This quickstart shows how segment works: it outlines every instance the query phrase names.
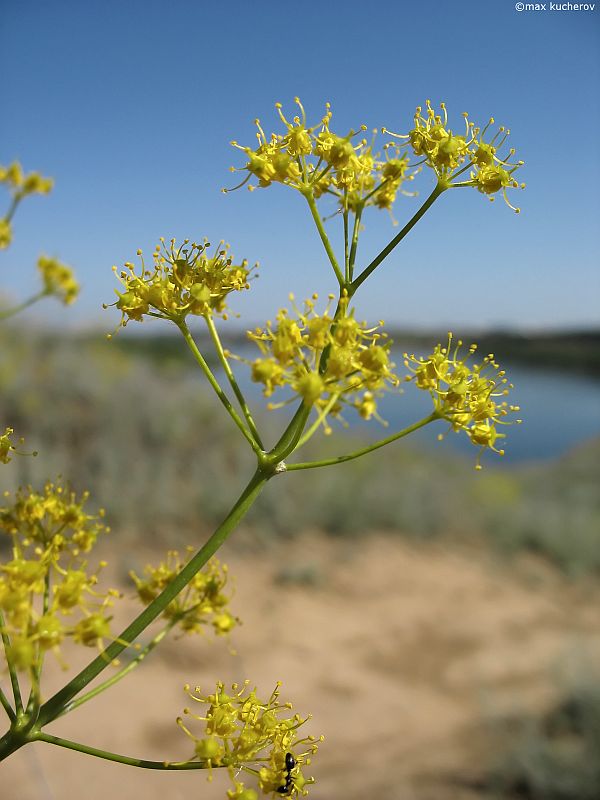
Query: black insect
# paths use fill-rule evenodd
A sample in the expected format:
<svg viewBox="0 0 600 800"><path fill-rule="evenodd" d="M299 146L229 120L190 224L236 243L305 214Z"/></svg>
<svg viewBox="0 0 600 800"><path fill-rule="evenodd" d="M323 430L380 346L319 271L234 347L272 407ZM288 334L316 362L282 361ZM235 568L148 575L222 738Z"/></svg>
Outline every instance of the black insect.
<svg viewBox="0 0 600 800"><path fill-rule="evenodd" d="M285 784L280 786L276 790L278 794L285 795L289 795L293 787L293 778L291 773L297 763L292 754L288 752L285 756L285 762L287 774L285 778Z"/></svg>

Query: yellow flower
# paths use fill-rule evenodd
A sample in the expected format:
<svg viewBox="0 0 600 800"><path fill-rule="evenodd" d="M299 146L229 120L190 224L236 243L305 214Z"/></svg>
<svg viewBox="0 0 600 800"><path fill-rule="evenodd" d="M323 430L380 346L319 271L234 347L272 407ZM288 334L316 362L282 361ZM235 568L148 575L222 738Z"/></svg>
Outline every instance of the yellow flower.
<svg viewBox="0 0 600 800"><path fill-rule="evenodd" d="M172 238L168 248L162 238L153 253L153 269L146 269L142 251L138 249L138 254L141 258L141 272L136 274L133 263L125 263L125 269L118 276L124 288L123 292L116 291L118 299L114 304L122 313L120 325L125 326L129 320L142 321L144 316L155 316L176 321L183 319L189 314L207 317L215 313L225 314L227 296L233 292L249 289L249 276L252 271L245 260L235 265L229 253L229 246L221 241L212 256L206 252L210 245L206 240L203 244L191 243L187 239L178 247Z"/></svg>
<svg viewBox="0 0 600 800"><path fill-rule="evenodd" d="M24 175L21 165L15 161L7 167L0 166L0 183L4 183L9 186L14 197L19 200L24 196L35 193L46 194L50 192L53 187L53 181L51 178L43 177L40 173L34 172Z"/></svg>
<svg viewBox="0 0 600 800"><path fill-rule="evenodd" d="M247 184L253 176L261 187L267 187L274 183L288 185L304 194L311 194L318 198L325 194L333 196L344 210L356 212L368 205L390 209L399 191L410 195L401 188L402 182L412 180L416 172L408 172L408 157L400 155L396 144L388 142L383 147L385 158L374 150L376 130L370 143L365 139L354 141L356 136L367 129L362 124L357 131L351 130L344 136L334 132L330 128L332 114L328 103L324 115L318 123L312 126L307 124L306 114L298 97L294 99L301 113L290 122L284 115L281 104L277 103L276 108L284 129L284 133L265 134L259 120L255 120L257 131L258 147L254 149L231 142L233 146L245 153L248 162L242 167L231 171L243 171L248 174L235 189ZM254 189L256 185L249 183L249 188Z"/></svg>
<svg viewBox="0 0 600 800"><path fill-rule="evenodd" d="M0 531L11 537L13 558L0 565L0 606L1 632L18 644L14 656L17 669L32 669L40 662L45 650L52 650L60 660L59 648L65 638L86 646L101 644L109 635L107 610L120 595L115 589L108 589L102 592L97 589L99 569L106 565L102 561L97 570L90 570L82 555L91 550L99 533L107 529L100 521L101 515L88 515L83 508L88 494L78 498L59 484L47 483L42 492L35 492L30 488L18 490L13 501L0 508Z"/></svg>
<svg viewBox="0 0 600 800"><path fill-rule="evenodd" d="M26 545L32 543L45 547L51 546L55 553L67 552L73 556L89 552L95 543L98 535L109 530L102 522L103 510L96 515L85 513L84 507L89 497L88 493L84 493L78 498L74 492L70 492L61 484L48 482L41 493L36 492L30 487L17 490L14 503L0 507L0 528L11 535L15 544L20 541Z"/></svg>
<svg viewBox="0 0 600 800"><path fill-rule="evenodd" d="M44 256L40 256L37 263L38 269L40 270L45 292L56 296L66 305L71 304L76 298L79 292L79 285L74 276L73 270L69 267L56 259Z"/></svg>
<svg viewBox="0 0 600 800"><path fill-rule="evenodd" d="M499 128L488 143L483 138L494 121L493 117L482 130L469 121L468 114L464 113L465 133L457 136L448 127L448 116L445 104L440 104L441 113L437 114L427 99L425 114L421 106L417 107L412 130L408 134L386 133L397 139L405 140L401 146L410 146L415 155L422 158L422 162L434 170L440 184L444 188L473 186L489 197L501 191L506 204L516 212L520 210L509 202L506 192L508 188L525 188L514 177L514 172L523 165L523 161L509 161L515 154L515 149L508 150L504 156L499 156L499 151L505 143L510 132L503 127ZM468 181L456 179L472 167Z"/></svg>
<svg viewBox="0 0 600 800"><path fill-rule="evenodd" d="M197 734L179 718L176 722L194 744L194 758L204 762L209 769L215 766L227 767L234 786L227 793L228 800L256 800L257 794L254 789L246 787L238 778L242 772L255 778L262 793L280 796L297 797L308 793L307 788L315 779L304 777L302 768L310 764L310 757L316 752L323 737L318 739L310 735L299 738L298 731L308 720L290 712L292 705L279 700L279 683L267 700L261 699L246 681L241 687L234 683L230 693L225 692L223 683L219 683L214 693L207 696L202 695L198 687L193 693L186 687L189 696L194 702L209 705L205 713L195 714L187 707L184 713L201 724L201 729Z"/></svg>
<svg viewBox="0 0 600 800"><path fill-rule="evenodd" d="M228 579L228 569L214 557L190 582L165 609L163 616L177 625L184 633L193 633L202 632L207 625L211 625L217 635L228 634L239 621L226 609L230 599L224 592ZM160 593L184 567L186 561L175 549L167 553L167 559L157 566L147 565L144 571L144 577L139 577L133 570L130 575L135 584L137 593L142 603L147 604L157 597ZM194 547L187 547L187 556L193 555Z"/></svg>
<svg viewBox="0 0 600 800"><path fill-rule="evenodd" d="M11 454L15 451L15 447L10 440L10 438L14 431L11 427L6 427L4 434L0 435L0 461L6 465L11 459Z"/></svg>
<svg viewBox="0 0 600 800"><path fill-rule="evenodd" d="M481 363L471 365L466 362L476 352L476 345L470 345L466 358L460 357L461 341L452 349L452 334L449 334L447 346L437 345L431 355L426 358L421 358L405 353L405 365L412 372L405 380L414 381L418 388L428 391L432 397L436 414L449 422L452 429L456 431L464 430L474 445L481 447L476 467L480 470L479 457L486 448L492 450L500 455L504 455L504 450L495 448L497 439L504 438L504 434L498 432L497 426L511 424L505 418L511 413L519 411L519 406L511 405L504 399L513 388L491 353L482 359Z"/></svg>
<svg viewBox="0 0 600 800"><path fill-rule="evenodd" d="M8 248L12 240L12 231L10 223L6 218L0 218L0 250Z"/></svg>
<svg viewBox="0 0 600 800"><path fill-rule="evenodd" d="M328 413L338 417L344 405L357 409L360 415L367 420L376 415L376 392L397 386L399 382L393 371L394 366L389 357L390 342L385 332L354 319L353 312L346 316L347 298L342 300L342 314L335 322L327 306L321 314L316 312L314 302L319 298L315 295L305 302L302 311L292 303L293 316L287 308L278 312L275 324L267 321L266 328L248 332L248 336L260 349L263 357L250 362L252 380L263 384L265 396L270 397L277 387L287 387L309 407L314 406L324 427ZM363 403L356 400L356 394L369 389L367 402ZM270 404L270 409L279 407L289 401L279 404Z"/></svg>

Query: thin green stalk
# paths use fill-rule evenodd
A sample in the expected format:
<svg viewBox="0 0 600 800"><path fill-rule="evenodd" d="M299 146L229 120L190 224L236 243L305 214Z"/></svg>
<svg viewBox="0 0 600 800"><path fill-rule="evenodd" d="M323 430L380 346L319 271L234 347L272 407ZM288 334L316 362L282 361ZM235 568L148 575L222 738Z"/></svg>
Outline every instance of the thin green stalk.
<svg viewBox="0 0 600 800"><path fill-rule="evenodd" d="M108 647L41 707L38 719L39 729L61 714L66 705L111 663L126 647L128 643L133 643L139 636L165 609L194 576L208 561L221 546L236 527L255 501L272 474L259 468L255 473L242 493L224 520L208 540L164 590L158 595ZM6 736L0 739L0 761L2 757L2 749L6 742Z"/></svg>
<svg viewBox="0 0 600 800"><path fill-rule="evenodd" d="M295 449L296 450L300 449L316 432L327 416L327 415L336 403L339 397L339 393L334 393L328 402L318 414L317 418L313 424L311 425L300 439Z"/></svg>
<svg viewBox="0 0 600 800"><path fill-rule="evenodd" d="M355 261L356 257L358 241L360 229L360 223L363 210L363 207L359 207L358 211L355 214L351 248L349 262L349 280L352 281Z"/></svg>
<svg viewBox="0 0 600 800"><path fill-rule="evenodd" d="M40 697L40 682L45 653L43 649L38 645L37 656L36 663L31 676L31 687L30 694L27 705L27 713L31 713L35 708L39 707ZM50 573L48 569L45 575L44 583L43 606L43 616L48 612L50 595ZM62 529L61 527L54 535L58 535Z"/></svg>
<svg viewBox="0 0 600 800"><path fill-rule="evenodd" d="M344 207L343 216L344 238L344 253L345 275L345 280L346 284L350 282L349 252L348 227L348 209L346 205L347 197L347 189L344 190Z"/></svg>
<svg viewBox="0 0 600 800"><path fill-rule="evenodd" d="M5 711L11 722L13 722L16 718L14 711L9 701L1 687L0 688L0 703L3 707Z"/></svg>
<svg viewBox="0 0 600 800"><path fill-rule="evenodd" d="M341 463L355 459L372 452L405 436L423 427L433 421L439 418L438 412L434 412L425 418L380 441L348 454L344 455L312 462L304 462L286 465L286 471L302 470L328 466Z"/></svg>
<svg viewBox="0 0 600 800"><path fill-rule="evenodd" d="M284 432L275 446L268 454L271 462L276 464L282 461L295 450L300 439L312 408L308 406L302 401Z"/></svg>
<svg viewBox="0 0 600 800"><path fill-rule="evenodd" d="M241 407L253 437L261 449L265 449L261 438L245 398L236 380L233 372L224 351L217 329L211 316L206 316L205 320L219 358L230 384Z"/></svg>
<svg viewBox="0 0 600 800"><path fill-rule="evenodd" d="M23 710L23 705L18 678L17 672L10 658L10 639L4 628L4 618L0 611L0 623L1 637L4 647L6 660L7 664L12 688L16 715L19 715Z"/></svg>
<svg viewBox="0 0 600 800"><path fill-rule="evenodd" d="M338 280L340 286L344 286L344 278L322 223L320 215L318 211L312 189L303 192L308 204L314 221L325 249L331 264Z"/></svg>
<svg viewBox="0 0 600 800"><path fill-rule="evenodd" d="M207 769L208 765L204 762L196 761L177 762L153 761L129 757L62 738L41 732L32 737L32 741L41 741L106 760L140 768L158 770L192 770Z"/></svg>
<svg viewBox="0 0 600 800"><path fill-rule="evenodd" d="M34 295L25 301L12 308L6 310L0 311L0 320L5 320L19 313L45 297L50 293L44 290Z"/></svg>
<svg viewBox="0 0 600 800"><path fill-rule="evenodd" d="M438 182L435 188L416 213L402 229L376 257L360 274L351 284L351 293L353 294L358 288L371 274L409 232L446 188L448 187Z"/></svg>
<svg viewBox="0 0 600 800"><path fill-rule="evenodd" d="M59 716L61 716L81 706L118 682L135 669L147 656L165 637L175 625L177 621L173 620L167 624L135 658L108 679L67 705Z"/></svg>
<svg viewBox="0 0 600 800"><path fill-rule="evenodd" d="M185 321L176 322L187 344L221 402L235 423L249 443L257 455L261 453L261 447L255 440L224 392L198 348Z"/></svg>
<svg viewBox="0 0 600 800"><path fill-rule="evenodd" d="M22 198L18 193L12 200L11 204L7 213L4 218L6 222L10 223Z"/></svg>

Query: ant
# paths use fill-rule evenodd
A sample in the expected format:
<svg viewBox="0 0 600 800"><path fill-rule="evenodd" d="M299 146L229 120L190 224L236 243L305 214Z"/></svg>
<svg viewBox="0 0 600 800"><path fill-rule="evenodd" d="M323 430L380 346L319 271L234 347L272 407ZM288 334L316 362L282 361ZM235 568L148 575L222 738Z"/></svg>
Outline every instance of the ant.
<svg viewBox="0 0 600 800"><path fill-rule="evenodd" d="M291 773L297 763L292 753L287 752L285 756L285 766L287 773L285 780L285 784L280 786L276 790L278 794L285 795L289 795L293 786L293 779Z"/></svg>

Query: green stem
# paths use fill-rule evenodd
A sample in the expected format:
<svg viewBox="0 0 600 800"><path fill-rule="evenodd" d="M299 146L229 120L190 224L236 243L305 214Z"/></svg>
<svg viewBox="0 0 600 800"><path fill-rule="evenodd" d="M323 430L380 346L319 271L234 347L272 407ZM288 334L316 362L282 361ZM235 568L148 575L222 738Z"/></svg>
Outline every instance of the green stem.
<svg viewBox="0 0 600 800"><path fill-rule="evenodd" d="M344 270L346 284L350 283L349 251L348 228L348 209L346 205L347 197L347 189L345 189L344 196L343 224L344 230L344 256L345 272Z"/></svg>
<svg viewBox="0 0 600 800"><path fill-rule="evenodd" d="M25 301L10 309L0 311L0 320L5 320L19 313L42 299L50 293L45 290L43 290Z"/></svg>
<svg viewBox="0 0 600 800"><path fill-rule="evenodd" d="M410 231L447 187L446 185L438 182L435 188L416 213L402 229L376 257L360 274L351 284L351 293L353 294L359 287Z"/></svg>
<svg viewBox="0 0 600 800"><path fill-rule="evenodd" d="M11 722L13 722L16 718L14 711L4 692L0 686L0 703L3 707L5 711Z"/></svg>
<svg viewBox="0 0 600 800"><path fill-rule="evenodd" d="M31 714L39 707L40 699L40 684L43 667L45 653L38 642L36 663L33 669L31 677L31 687L30 694L27 705L27 713ZM46 573L44 581L43 607L42 614L44 615L48 612L50 595L50 573L48 569ZM57 536L65 526L63 526L53 535Z"/></svg>
<svg viewBox="0 0 600 800"><path fill-rule="evenodd" d="M272 475L259 468L254 475L224 520L205 544L192 558L175 578L171 582L135 619L108 647L41 707L38 719L39 729L60 715L67 704L96 677L131 643L157 618L221 546L248 511ZM0 760L2 756L2 739L0 739Z"/></svg>
<svg viewBox="0 0 600 800"><path fill-rule="evenodd" d="M195 358L218 397L221 402L235 423L249 443L257 455L261 454L261 448L246 427L224 392L198 348L185 321L181 320L176 323Z"/></svg>
<svg viewBox="0 0 600 800"><path fill-rule="evenodd" d="M307 430L299 440L295 449L296 450L300 449L316 432L327 416L327 415L336 403L339 397L339 393L334 393L328 402L318 414L317 418L313 424Z"/></svg>
<svg viewBox="0 0 600 800"><path fill-rule="evenodd" d="M344 286L344 278L322 223L320 215L318 211L312 189L303 192L308 204L314 221L325 249L331 264L338 280L340 286Z"/></svg>
<svg viewBox="0 0 600 800"><path fill-rule="evenodd" d="M286 465L286 471L302 470L328 466L341 463L355 459L372 452L405 436L423 427L433 421L440 418L437 412L433 412L432 414L425 418L380 441L348 454L318 461L310 462L305 462Z"/></svg>
<svg viewBox="0 0 600 800"><path fill-rule="evenodd" d="M41 732L32 737L32 741L40 741L44 742L110 761L141 768L159 770L190 770L207 769L208 765L204 762L196 761L176 762L156 761L134 758L114 753L106 750L100 749L59 737Z"/></svg>
<svg viewBox="0 0 600 800"><path fill-rule="evenodd" d="M355 214L352 239L349 262L349 271L350 281L353 277L353 273L357 250L358 241L360 229L360 223L363 210L363 207L359 207L358 211Z"/></svg>
<svg viewBox="0 0 600 800"><path fill-rule="evenodd" d="M211 316L205 316L205 321L209 330L214 345L220 361L231 386L239 403L255 441L262 450L264 447L261 438L245 398L236 380L228 360L225 354L217 329Z"/></svg>
<svg viewBox="0 0 600 800"><path fill-rule="evenodd" d="M6 222L10 223L15 213L18 206L22 199L21 195L17 194L12 200L11 204L7 213L4 218Z"/></svg>
<svg viewBox="0 0 600 800"><path fill-rule="evenodd" d="M282 461L295 449L302 435L305 426L311 411L311 407L301 402L294 415L284 432L275 446L268 454L271 463L276 464Z"/></svg>
<svg viewBox="0 0 600 800"><path fill-rule="evenodd" d="M170 631L176 623L176 621L172 621L164 627L138 655L124 667L108 679L97 686L87 693L79 697L65 707L60 716L65 714L81 706L118 682L135 669L164 638Z"/></svg>
<svg viewBox="0 0 600 800"><path fill-rule="evenodd" d="M13 694L15 707L15 711L17 716L23 711L23 706L17 672L9 656L10 650L10 638L6 632L4 626L4 619L2 614L0 611L0 623L1 637L5 652L5 656L9 673Z"/></svg>

